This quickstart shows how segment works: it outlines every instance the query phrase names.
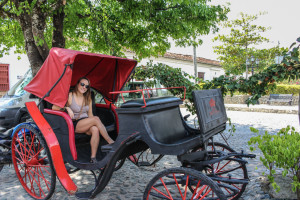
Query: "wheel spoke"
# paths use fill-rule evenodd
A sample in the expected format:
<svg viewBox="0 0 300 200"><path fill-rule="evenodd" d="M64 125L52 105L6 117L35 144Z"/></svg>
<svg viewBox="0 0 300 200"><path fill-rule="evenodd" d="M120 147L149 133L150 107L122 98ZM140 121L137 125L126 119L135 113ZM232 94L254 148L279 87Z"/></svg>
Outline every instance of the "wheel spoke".
<svg viewBox="0 0 300 200"><path fill-rule="evenodd" d="M50 190L49 185L50 184L51 184L44 176L43 171L42 173L42 168L40 167L37 168L40 170L42 179L43 179L45 183L48 190Z"/></svg>
<svg viewBox="0 0 300 200"><path fill-rule="evenodd" d="M239 167L231 168L230 170L222 171L215 173L215 175L220 175L235 171L235 170L242 169L242 165L237 166Z"/></svg>
<svg viewBox="0 0 300 200"><path fill-rule="evenodd" d="M32 176L33 179L37 186L40 192L42 189L40 183L40 181L37 181L35 177L36 174L39 180L40 175L35 171L37 170L34 170L31 168L33 172L33 176L31 172L29 172ZM33 182L32 185L33 188L32 188L34 192ZM43 191L43 193L45 197L45 193ZM35 191L34 193L36 194Z"/></svg>
<svg viewBox="0 0 300 200"><path fill-rule="evenodd" d="M183 199L185 200L186 198L187 190L189 177L188 175L186 179L185 189L184 198Z"/></svg>
<svg viewBox="0 0 300 200"><path fill-rule="evenodd" d="M173 176L177 187L179 192L180 192L180 194L183 200L183 196L180 188L175 175L173 172Z"/></svg>
<svg viewBox="0 0 300 200"><path fill-rule="evenodd" d="M194 199L194 197L196 193L196 192L198 189L200 185L200 182L202 181L198 181L196 188L194 190L193 195L191 199Z"/></svg>
<svg viewBox="0 0 300 200"><path fill-rule="evenodd" d="M201 195L206 188L208 186L205 185L201 187L203 188L200 189L200 191L198 191L196 197L194 198L198 198L203 196Z"/></svg>
<svg viewBox="0 0 300 200"><path fill-rule="evenodd" d="M223 165L219 170L217 167L215 172L218 172L228 165L231 161L228 161L227 163ZM218 168L219 166L221 162L219 162L218 164Z"/></svg>
<svg viewBox="0 0 300 200"><path fill-rule="evenodd" d="M160 180L163 184L165 189L167 192L169 196L169 199L173 200L173 199L169 191L164 182L162 178L160 178Z"/></svg>
<svg viewBox="0 0 300 200"><path fill-rule="evenodd" d="M24 128L22 133L23 135L24 147L23 145L25 152L25 157L27 157L27 161L29 157L29 153L30 155L28 148L27 150L28 142L26 138L26 133ZM28 155L26 154L27 152L28 154Z"/></svg>
<svg viewBox="0 0 300 200"><path fill-rule="evenodd" d="M23 144L21 142L18 133L17 136L18 137L17 141L19 145L20 149L21 152L20 153L17 146L15 146L15 150L19 153L19 156L20 154L23 160L27 160L26 159L24 155L25 155L23 152L23 147L22 149Z"/></svg>
<svg viewBox="0 0 300 200"><path fill-rule="evenodd" d="M210 189L198 200L201 200L208 195L211 191L211 189Z"/></svg>
<svg viewBox="0 0 300 200"><path fill-rule="evenodd" d="M152 189L153 189L159 193L160 194L164 196L168 199L170 199L170 197L169 197L159 190L157 189L153 186Z"/></svg>

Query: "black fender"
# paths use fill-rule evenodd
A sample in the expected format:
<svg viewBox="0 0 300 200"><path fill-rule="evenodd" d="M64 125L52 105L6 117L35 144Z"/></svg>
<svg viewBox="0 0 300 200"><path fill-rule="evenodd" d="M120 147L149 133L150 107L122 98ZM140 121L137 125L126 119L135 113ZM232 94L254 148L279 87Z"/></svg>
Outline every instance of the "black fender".
<svg viewBox="0 0 300 200"><path fill-rule="evenodd" d="M21 119L23 115L24 117L24 115L29 113L28 112L26 108L27 107L21 107L17 112L15 116L15 118L12 125L13 127L21 123Z"/></svg>

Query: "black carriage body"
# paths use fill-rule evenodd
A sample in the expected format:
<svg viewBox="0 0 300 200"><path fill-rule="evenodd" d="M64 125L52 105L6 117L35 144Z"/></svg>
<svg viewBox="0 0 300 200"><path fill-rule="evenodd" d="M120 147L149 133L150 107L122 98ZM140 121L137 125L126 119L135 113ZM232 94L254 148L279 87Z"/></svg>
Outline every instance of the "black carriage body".
<svg viewBox="0 0 300 200"><path fill-rule="evenodd" d="M212 136L225 130L227 118L222 96L220 89L215 90L199 91L194 91L194 97L197 114L199 119L200 129L195 129L188 126L184 121L180 111L180 105L183 101L175 97L169 97L155 98L146 100L146 107L143 107L145 103L141 100L132 100L125 103L119 108L117 110L119 120L120 128L119 136L126 135L136 132L141 135L141 140L149 146L153 154L174 155L179 155L183 154L197 146L201 146Z"/></svg>
<svg viewBox="0 0 300 200"><path fill-rule="evenodd" d="M140 100L135 100L124 103L117 111L119 119L119 128L120 126L119 136L125 136L131 133L135 133L141 136L140 140L146 143L150 147L152 154L175 155L179 155L196 146L202 141L202 135L193 135L187 130L187 126L181 117L179 105L183 103L181 99L174 97L166 97L164 98L150 99L146 101L147 106L143 108L144 102Z"/></svg>

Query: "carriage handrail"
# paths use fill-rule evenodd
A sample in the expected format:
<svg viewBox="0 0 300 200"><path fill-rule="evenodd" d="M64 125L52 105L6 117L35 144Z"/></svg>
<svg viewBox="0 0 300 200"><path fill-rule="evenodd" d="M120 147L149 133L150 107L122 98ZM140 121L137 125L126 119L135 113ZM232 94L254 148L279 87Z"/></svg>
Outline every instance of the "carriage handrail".
<svg viewBox="0 0 300 200"><path fill-rule="evenodd" d="M183 101L185 100L186 96L186 88L185 86L181 86L179 87L175 87L159 88L151 88L135 90L123 91L118 91L110 92L110 94L121 94L123 101L124 103L125 101L123 95L123 93L132 93L141 92L143 98L144 104L143 108L147 106L144 93L143 92L143 91L147 91L147 95L149 99L150 96L149 91L152 90L165 89L169 90L170 89L180 89L180 88L184 89L184 96L182 100Z"/></svg>

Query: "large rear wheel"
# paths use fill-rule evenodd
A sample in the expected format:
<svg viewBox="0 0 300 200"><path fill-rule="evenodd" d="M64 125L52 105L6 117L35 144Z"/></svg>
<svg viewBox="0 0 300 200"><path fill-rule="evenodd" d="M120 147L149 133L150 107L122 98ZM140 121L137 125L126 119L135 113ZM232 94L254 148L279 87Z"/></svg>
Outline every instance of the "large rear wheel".
<svg viewBox="0 0 300 200"><path fill-rule="evenodd" d="M222 191L216 183L208 177L202 173L193 169L185 168L174 168L165 170L156 175L149 183L146 188L143 199L146 200L172 199L181 200L195 199L210 200L225 199L225 196ZM192 192L188 187L193 187L194 189Z"/></svg>
<svg viewBox="0 0 300 200"><path fill-rule="evenodd" d="M225 187L223 188L222 189L224 193L227 197L228 199L233 200L239 199L245 190L246 187L248 182L248 175L246 165L234 159L226 159L228 160L223 160L219 162L217 162L206 168L204 172L210 177L216 180L218 184L219 183L223 183L228 184L236 189L235 195L232 194L232 191ZM212 143L208 143L207 150L211 156L215 153L212 152L218 152L231 153L235 152L232 148L224 144L218 142L214 142L214 146ZM192 151L201 151L204 149L200 148L197 148ZM229 180L227 183L225 179ZM225 182L222 182L223 179Z"/></svg>
<svg viewBox="0 0 300 200"><path fill-rule="evenodd" d="M23 124L18 127L15 131L12 140L12 159L15 170L18 178L20 182L29 195L35 199L49 199L53 194L55 189L56 179L56 175L54 170L50 152L39 130L28 124Z"/></svg>

